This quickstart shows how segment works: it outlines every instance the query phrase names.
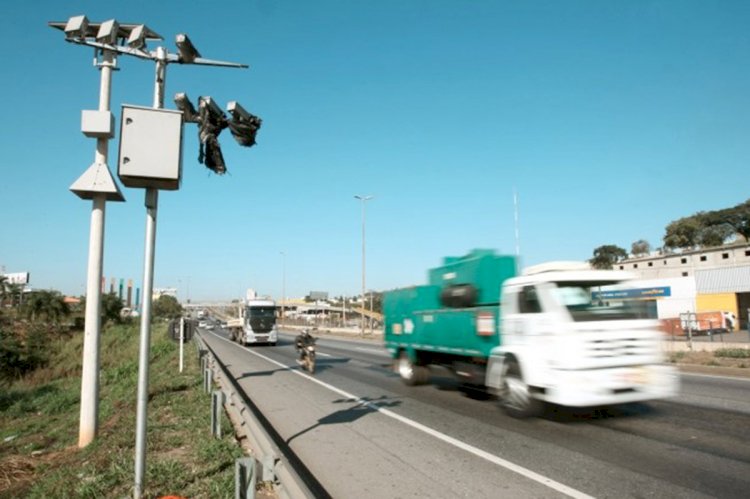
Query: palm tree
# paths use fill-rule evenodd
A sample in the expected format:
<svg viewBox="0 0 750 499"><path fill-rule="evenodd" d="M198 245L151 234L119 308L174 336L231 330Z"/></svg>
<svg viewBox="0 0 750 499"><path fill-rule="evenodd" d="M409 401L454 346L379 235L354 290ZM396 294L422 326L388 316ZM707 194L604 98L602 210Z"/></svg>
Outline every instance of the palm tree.
<svg viewBox="0 0 750 499"><path fill-rule="evenodd" d="M34 322L44 319L49 323L59 324L61 319L70 315L70 309L61 293L54 291L41 290L43 291L35 291L31 293L24 307L25 315Z"/></svg>
<svg viewBox="0 0 750 499"><path fill-rule="evenodd" d="M6 275L0 273L0 306L4 306L6 297L7 297L9 290L8 285L9 287L8 279Z"/></svg>

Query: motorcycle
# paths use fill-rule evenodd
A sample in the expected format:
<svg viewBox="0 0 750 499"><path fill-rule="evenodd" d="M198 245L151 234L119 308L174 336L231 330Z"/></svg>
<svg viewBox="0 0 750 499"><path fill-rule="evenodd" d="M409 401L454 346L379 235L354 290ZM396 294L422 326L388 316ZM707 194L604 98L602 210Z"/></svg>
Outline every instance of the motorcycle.
<svg viewBox="0 0 750 499"><path fill-rule="evenodd" d="M316 361L315 360L316 355L315 352L315 339L313 338L311 342L305 345L299 346L298 345L298 349L301 349L301 359L298 361L304 369L308 371L310 374L314 374L315 366Z"/></svg>

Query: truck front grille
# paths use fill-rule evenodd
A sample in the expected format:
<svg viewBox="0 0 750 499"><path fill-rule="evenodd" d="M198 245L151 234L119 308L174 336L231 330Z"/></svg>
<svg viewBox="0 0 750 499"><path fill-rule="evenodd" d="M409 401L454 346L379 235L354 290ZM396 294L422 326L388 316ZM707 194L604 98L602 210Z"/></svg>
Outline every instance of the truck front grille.
<svg viewBox="0 0 750 499"><path fill-rule="evenodd" d="M616 358L634 356L650 355L659 349L653 340L645 338L629 337L621 338L608 338L592 339L587 341L586 348L589 358L601 359Z"/></svg>

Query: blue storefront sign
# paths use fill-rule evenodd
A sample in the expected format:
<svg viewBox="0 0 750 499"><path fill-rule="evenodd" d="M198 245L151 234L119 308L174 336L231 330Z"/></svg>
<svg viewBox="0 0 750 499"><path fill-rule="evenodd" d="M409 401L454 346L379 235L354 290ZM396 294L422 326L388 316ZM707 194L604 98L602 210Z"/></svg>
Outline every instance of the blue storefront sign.
<svg viewBox="0 0 750 499"><path fill-rule="evenodd" d="M594 291L592 293L592 298L597 300L628 299L651 299L667 297L671 296L671 287L667 286L663 287L640 288L616 290Z"/></svg>

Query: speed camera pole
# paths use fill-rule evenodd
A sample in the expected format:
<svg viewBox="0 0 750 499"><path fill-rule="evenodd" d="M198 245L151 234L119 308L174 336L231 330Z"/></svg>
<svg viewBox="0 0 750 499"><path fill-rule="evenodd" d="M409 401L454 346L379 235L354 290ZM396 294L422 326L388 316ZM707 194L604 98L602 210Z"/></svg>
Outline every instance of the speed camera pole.
<svg viewBox="0 0 750 499"><path fill-rule="evenodd" d="M93 200L89 257L81 405L81 427L80 446L86 446L96 434L98 403L99 348L104 211L104 200L125 201L107 167L107 139L114 137L114 120L110 108L110 81L116 53L156 61L156 80L153 108L141 108L123 105L118 174L125 187L145 187L145 203L147 210L137 406L136 452L134 497L141 498L144 487L150 332L158 194L159 189L178 190L181 179L182 128L185 120L200 124L201 148L206 147L206 166L220 174L226 171L217 137L222 129L228 127L237 142L246 148L255 145L255 136L263 120L245 111L236 101L229 102L228 109L232 116L229 120L210 97L200 98L200 113L196 115L185 95L178 104L191 107L176 111L164 110L164 87L167 63L174 63L243 68L248 65L202 58L185 34L178 34L175 41L179 54L168 53L162 46L151 52L146 47L147 42L163 38L143 24L121 24L113 19L100 23L90 23L85 15L71 17L67 22L50 22L48 26L65 31L65 41L94 48L96 61L101 57L102 84L99 111L83 111L82 130L86 136L98 138L95 163L69 188L80 197ZM157 157L151 153L158 148L164 154Z"/></svg>
<svg viewBox="0 0 750 499"><path fill-rule="evenodd" d="M87 447L95 438L98 432L99 384L99 365L101 325L101 289L106 201L125 201L109 170L108 161L108 144L115 131L110 106L112 72L116 65L115 52L104 48L104 44L116 42L119 32L115 22L111 21L99 24L90 24L85 16L75 16L64 22L50 22L49 26L64 31L67 42L86 44L87 40L102 45L95 53L95 64L100 68L100 82L99 105L97 110L86 110L82 111L81 128L85 136L97 139L94 163L71 185L70 190L83 199L92 201L87 276L84 339L82 362L79 433L79 448Z"/></svg>
<svg viewBox="0 0 750 499"><path fill-rule="evenodd" d="M140 498L143 491L145 468L149 363L153 286L156 229L158 206L158 188L148 187L145 194L145 205L147 209L144 266L143 289L144 294L140 328L139 366L136 429L135 474L134 497ZM157 47L156 55L155 85L153 107L158 110L164 107L164 89L166 73L166 50L162 47Z"/></svg>
<svg viewBox="0 0 750 499"><path fill-rule="evenodd" d="M143 291L143 306L141 320L136 428L135 459L135 472L133 496L138 499L142 496L145 486L146 453L147 439L147 416L150 342L153 290L154 262L159 188L178 190L181 177L181 168L169 169L165 178L155 177L144 183L128 174L124 174L123 165L129 162L128 158L120 157L120 177L125 185L145 187L145 205L147 209L145 244ZM247 65L203 59L185 34L179 34L176 39L179 55L169 54L165 48L159 46L150 58L156 62L153 109L162 112L179 114L180 124L180 149L182 125L184 121L202 122L200 116L206 116L210 113L215 119L225 119L222 112L210 97L201 98L200 110L202 114L196 116L193 110L163 111L166 70L169 62L243 68ZM249 114L237 102L231 102L229 106L235 120L224 125L231 128L240 126L244 130L252 130L253 134L250 138L244 137L238 139L233 129L233 134L240 144L249 146L254 144L254 133L260 126L260 119ZM216 139L217 132L212 130L213 150L220 158L221 154ZM188 106L189 102L184 94L180 103L184 106ZM222 160L218 172L226 171ZM249 125L245 124L251 116L255 120ZM156 147L167 148L166 144L155 144ZM124 147L121 139L121 157ZM213 110L209 111L205 108L210 106ZM166 178L167 184L162 183Z"/></svg>
<svg viewBox="0 0 750 499"><path fill-rule="evenodd" d="M82 448L90 444L95 438L98 432L99 380L99 368L101 325L101 283L103 268L104 227L106 210L105 202L108 197L105 193L98 192L93 194L87 278L84 341L82 368L81 395L78 447ZM100 69L101 73L99 111L108 113L110 108L111 84L112 69L115 64L115 58L113 52L105 51ZM102 137L97 139L95 158L95 165L101 165L109 172L107 164L108 156L108 138ZM120 201L124 201L124 197L120 194ZM112 185L116 185L112 179Z"/></svg>

